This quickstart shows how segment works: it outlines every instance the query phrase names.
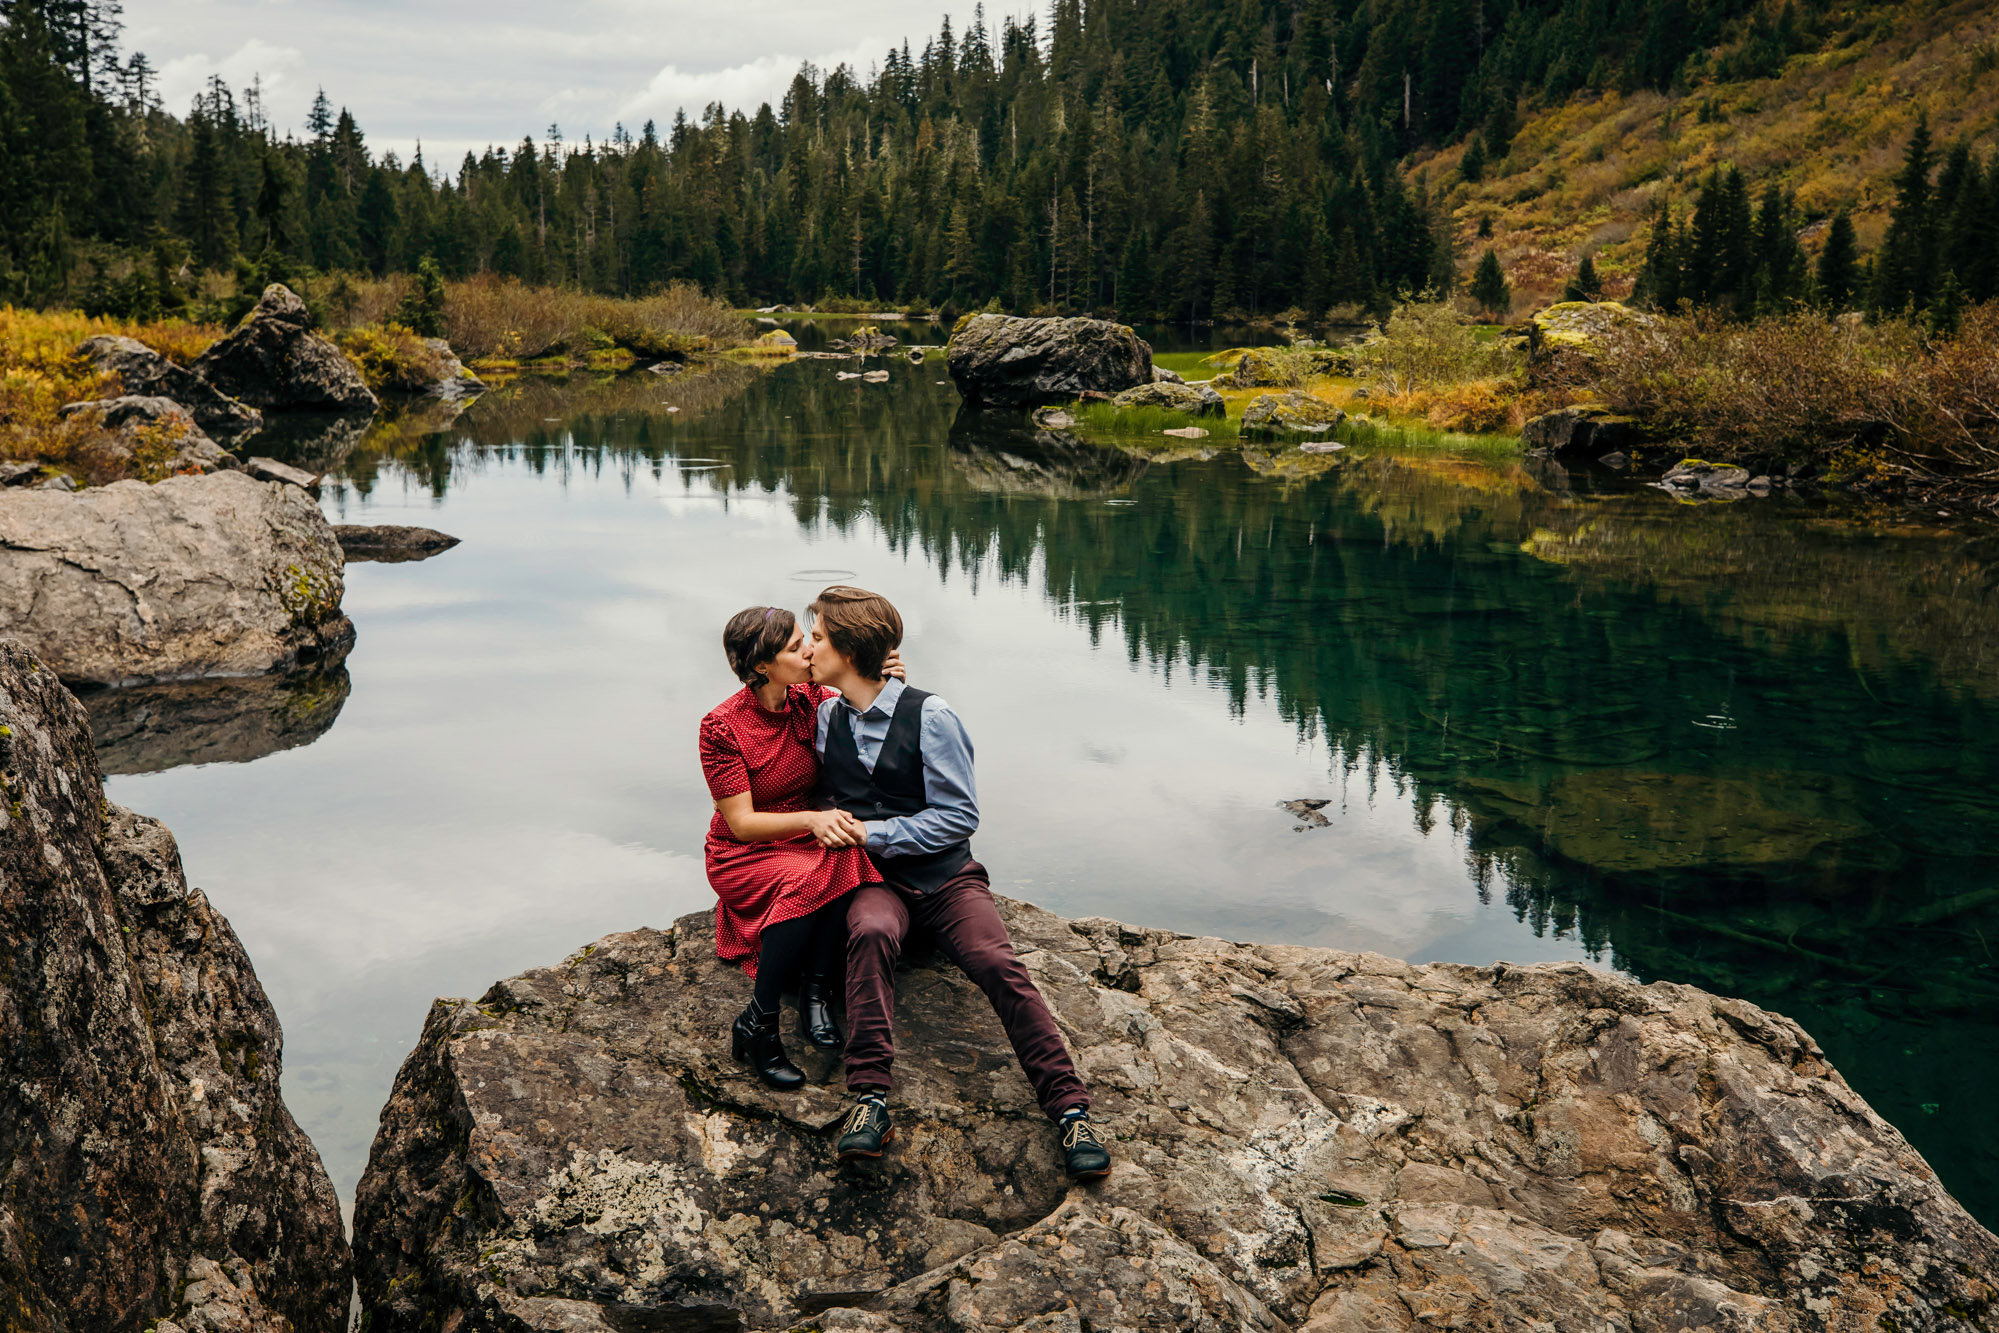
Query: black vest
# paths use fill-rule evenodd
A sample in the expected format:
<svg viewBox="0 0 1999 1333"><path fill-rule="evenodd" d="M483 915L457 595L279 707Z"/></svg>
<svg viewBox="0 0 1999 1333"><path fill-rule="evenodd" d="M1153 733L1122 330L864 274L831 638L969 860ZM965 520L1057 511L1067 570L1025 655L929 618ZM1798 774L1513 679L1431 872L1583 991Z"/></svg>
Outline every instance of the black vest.
<svg viewBox="0 0 1999 1333"><path fill-rule="evenodd" d="M831 805L867 822L912 815L928 807L921 757L921 712L929 693L906 686L898 701L872 773L863 764L851 729L848 706L834 703L820 772L819 794ZM971 861L971 846L967 840L936 852L875 857L887 883L920 894L935 891Z"/></svg>

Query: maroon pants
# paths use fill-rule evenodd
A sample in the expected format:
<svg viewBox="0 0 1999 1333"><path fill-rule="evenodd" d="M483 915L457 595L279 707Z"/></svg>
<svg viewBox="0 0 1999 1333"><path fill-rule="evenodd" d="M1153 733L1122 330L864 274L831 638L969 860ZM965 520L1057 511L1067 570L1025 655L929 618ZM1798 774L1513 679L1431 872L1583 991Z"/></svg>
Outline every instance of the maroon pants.
<svg viewBox="0 0 1999 1333"><path fill-rule="evenodd" d="M881 884L865 885L852 893L848 910L846 1083L850 1091L888 1090L892 1087L894 980L896 963L912 927L927 932L941 949L989 998L1044 1111L1052 1120L1071 1107L1088 1106L1089 1098L1051 1013L1016 954L992 897L986 871L971 861L961 873L932 893L919 895Z"/></svg>

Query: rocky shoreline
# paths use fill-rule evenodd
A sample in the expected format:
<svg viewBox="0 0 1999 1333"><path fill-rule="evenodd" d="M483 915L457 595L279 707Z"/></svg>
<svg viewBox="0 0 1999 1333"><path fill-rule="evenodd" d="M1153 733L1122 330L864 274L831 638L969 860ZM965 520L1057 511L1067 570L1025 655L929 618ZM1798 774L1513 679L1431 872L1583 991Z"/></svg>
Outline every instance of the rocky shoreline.
<svg viewBox="0 0 1999 1333"><path fill-rule="evenodd" d="M604 938L558 964L497 983L479 1001L439 1000L396 1082L355 1207L357 1277L370 1333L412 1330L834 1329L902 1333L1149 1328L1345 1331L1462 1327L1651 1330L1975 1330L1998 1294L1999 1242L1950 1198L1918 1155L1847 1086L1804 1032L1781 1016L1681 985L1644 985L1578 965L1423 966L1325 949L1238 945L1094 919L1070 921L1008 901L1008 923L1093 1088L1119 1164L1101 1185L1071 1187L989 1009L955 969L924 962L900 976L898 1143L878 1170L840 1169L831 1150L843 1103L825 1065L798 1095L770 1093L728 1059L723 1032L748 983L715 962L710 915Z"/></svg>
<svg viewBox="0 0 1999 1333"><path fill-rule="evenodd" d="M157 1333L336 1333L346 1327L350 1256L334 1191L317 1153L280 1097L283 1034L230 924L186 880L172 835L161 824L105 802L89 719L48 666L14 644L0 642L0 956L0 1320L20 1330L150 1329Z"/></svg>

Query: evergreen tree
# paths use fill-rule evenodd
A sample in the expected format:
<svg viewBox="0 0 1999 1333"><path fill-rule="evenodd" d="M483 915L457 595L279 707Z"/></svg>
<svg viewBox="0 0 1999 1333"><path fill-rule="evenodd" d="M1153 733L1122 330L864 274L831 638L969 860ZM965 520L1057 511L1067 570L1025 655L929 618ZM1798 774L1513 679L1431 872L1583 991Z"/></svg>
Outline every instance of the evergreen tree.
<svg viewBox="0 0 1999 1333"><path fill-rule="evenodd" d="M1896 183L1896 201L1876 266L1872 302L1875 312L1892 315L1927 306L1933 293L1935 273L1935 229L1931 211L1932 141L1925 114L1919 113Z"/></svg>
<svg viewBox="0 0 1999 1333"><path fill-rule="evenodd" d="M392 319L420 336L428 338L444 337L445 276L432 256L424 256L418 263L414 278L398 304Z"/></svg>
<svg viewBox="0 0 1999 1333"><path fill-rule="evenodd" d="M1662 201L1649 240L1644 265L1634 291L1634 302L1669 312L1677 311L1685 295L1682 246L1668 205Z"/></svg>
<svg viewBox="0 0 1999 1333"><path fill-rule="evenodd" d="M1586 254L1581 261L1577 274L1565 287L1563 297L1565 301L1597 302L1603 299L1603 289L1591 255Z"/></svg>
<svg viewBox="0 0 1999 1333"><path fill-rule="evenodd" d="M1494 318L1504 318L1510 310L1512 298L1511 289L1495 251L1488 249L1480 260L1471 283L1470 294L1475 304Z"/></svg>
<svg viewBox="0 0 1999 1333"><path fill-rule="evenodd" d="M1486 164L1486 153L1483 137L1475 135L1469 142L1461 158L1460 169L1463 179L1469 182L1479 182L1483 177Z"/></svg>
<svg viewBox="0 0 1999 1333"><path fill-rule="evenodd" d="M1861 288L1856 238L1849 211L1842 209L1835 217L1829 227L1826 241L1819 258L1815 278L1816 299L1821 308L1831 314L1845 312Z"/></svg>

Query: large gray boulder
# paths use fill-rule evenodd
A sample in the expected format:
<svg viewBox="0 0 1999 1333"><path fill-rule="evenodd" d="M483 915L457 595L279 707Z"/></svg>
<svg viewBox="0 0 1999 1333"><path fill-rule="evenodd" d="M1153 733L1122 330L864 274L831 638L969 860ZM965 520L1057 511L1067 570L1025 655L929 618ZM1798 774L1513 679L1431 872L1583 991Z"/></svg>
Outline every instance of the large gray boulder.
<svg viewBox="0 0 1999 1333"><path fill-rule="evenodd" d="M1101 1184L1073 1189L985 998L951 967L923 962L899 976L896 1139L878 1168L840 1168L832 1151L845 1105L826 1061L795 1050L814 1080L795 1095L770 1092L729 1058L725 1028L749 994L745 978L716 962L710 915L607 937L555 965L496 983L479 1001L439 1000L396 1080L355 1205L357 1278L370 1333L428 1330L816 1329L908 1333L1147 1329L1304 1331L1467 1329L1796 1331L1976 1329L1998 1295L1999 1241L1965 1213L1901 1136L1865 1106L1795 1023L1742 1002L1572 965L1416 966L1373 955L1193 938L1003 903L1001 908L1089 1083L1118 1164Z"/></svg>
<svg viewBox="0 0 1999 1333"><path fill-rule="evenodd" d="M353 627L341 611L343 556L327 521L309 495L297 488L225 471L205 476L177 476L153 485L130 480L73 494L8 488L0 491L0 638L14 638L34 650L67 682L103 684L259 673L313 659L352 640Z"/></svg>
<svg viewBox="0 0 1999 1333"><path fill-rule="evenodd" d="M1020 318L981 313L961 322L946 346L948 371L967 405L1018 408L1072 400L1087 392L1110 394L1153 381L1151 348L1126 325L1084 318Z"/></svg>
<svg viewBox="0 0 1999 1333"><path fill-rule="evenodd" d="M48 666L13 644L0 643L0 764L7 802L0 814L0 1296L0 1325L26 1333L156 1329L161 1333L333 1333L345 1327L350 1275L338 1204L322 1163L280 1098L282 1032L247 957L226 921L185 877L173 838L161 824L105 802L85 712Z"/></svg>
<svg viewBox="0 0 1999 1333"><path fill-rule="evenodd" d="M333 343L311 331L310 318L302 301L286 286L271 284L243 323L195 362L194 371L216 388L256 408L345 411L372 411L379 405L357 368Z"/></svg>
<svg viewBox="0 0 1999 1333"><path fill-rule="evenodd" d="M98 335L79 344L76 351L100 372L117 377L121 395L166 398L182 406L208 436L230 442L255 431L262 425L262 416L256 409L216 389L212 384L134 339L115 335Z"/></svg>

